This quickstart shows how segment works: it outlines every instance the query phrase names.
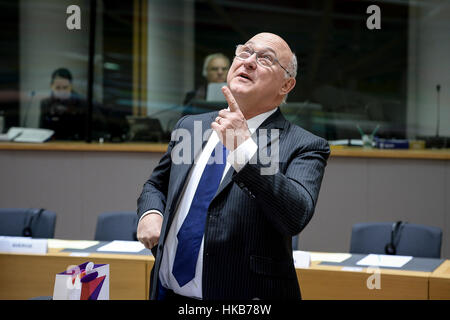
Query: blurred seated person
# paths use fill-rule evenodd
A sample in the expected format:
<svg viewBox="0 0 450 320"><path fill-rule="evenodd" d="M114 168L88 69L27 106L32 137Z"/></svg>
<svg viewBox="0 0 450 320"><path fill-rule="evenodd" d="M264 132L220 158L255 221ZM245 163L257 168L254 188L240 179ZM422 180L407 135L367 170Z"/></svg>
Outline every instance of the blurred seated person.
<svg viewBox="0 0 450 320"><path fill-rule="evenodd" d="M40 106L41 110L40 123L40 128L50 129L55 131L53 138L55 140L84 140L85 136L88 106L86 99L73 90L72 81L72 75L68 69L63 68L59 68L52 73L51 80L51 93L50 97L43 99Z"/></svg>
<svg viewBox="0 0 450 320"><path fill-rule="evenodd" d="M228 57L221 53L215 53L207 56L204 60L202 74L206 81L206 82L196 89L198 90L191 91L186 94L183 104L186 106L183 111L183 116L189 114L194 114L211 111L211 110L200 110L194 106L196 100L206 100L207 90L208 84L213 83L219 83L226 82L228 72L230 65L230 61ZM223 107L218 106L217 111Z"/></svg>

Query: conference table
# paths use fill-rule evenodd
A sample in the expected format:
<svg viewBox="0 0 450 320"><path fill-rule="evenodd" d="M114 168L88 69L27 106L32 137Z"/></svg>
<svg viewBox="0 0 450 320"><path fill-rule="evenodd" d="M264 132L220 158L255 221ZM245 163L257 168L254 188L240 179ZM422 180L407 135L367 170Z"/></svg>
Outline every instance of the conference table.
<svg viewBox="0 0 450 320"><path fill-rule="evenodd" d="M94 249L110 242L97 242L90 247L82 249L74 249L49 246L47 254L0 253L0 299L28 299L44 296L52 296L54 283L56 274L66 270L69 265L78 265L87 261L91 261L97 264L110 264L110 300L143 300L149 298L149 285L150 273L154 263L154 258L147 249L139 254L131 253L121 253L99 252ZM357 300L365 300L382 299L386 300L407 299L423 300L430 299L450 299L450 260L441 260L435 259L434 263L437 267L428 272L381 268L375 268L352 267L313 260L307 268L295 267L303 299L308 300L323 299L344 300L348 299ZM65 243L71 243L65 239ZM329 253L318 253L324 255Z"/></svg>
<svg viewBox="0 0 450 320"><path fill-rule="evenodd" d="M0 299L28 299L45 296L53 296L53 292L56 274L67 270L69 266L81 264L88 261L92 261L96 264L110 264L110 300L143 300L148 299L150 272L153 266L154 258L148 249L149 254L129 254L96 252L95 249L110 242L84 241L91 247L80 249L71 249L71 242L73 247L79 247L82 241L71 241L63 240L68 248L55 247L50 243L55 239L49 239L49 248L46 254L0 253Z"/></svg>
<svg viewBox="0 0 450 320"><path fill-rule="evenodd" d="M339 266L320 265L320 262L312 262L310 268L296 268L297 276L301 289L303 299L308 300L407 300L426 300L433 296L436 298L450 299L450 284L443 285L439 294L431 294L429 287L430 276L435 272L406 271L404 270L384 269L360 268L354 270ZM375 277L379 275L379 287L370 288L368 285L371 281L370 277ZM442 279L439 277L435 280L440 284ZM446 286L447 294L442 294Z"/></svg>

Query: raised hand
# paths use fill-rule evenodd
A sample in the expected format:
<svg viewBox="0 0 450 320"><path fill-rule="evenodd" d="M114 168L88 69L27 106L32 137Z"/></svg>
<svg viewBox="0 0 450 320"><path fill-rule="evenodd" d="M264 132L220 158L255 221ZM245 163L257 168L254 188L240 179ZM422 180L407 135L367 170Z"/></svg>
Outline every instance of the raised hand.
<svg viewBox="0 0 450 320"><path fill-rule="evenodd" d="M222 87L222 91L228 103L229 110L223 109L219 111L219 115L211 125L211 128L216 131L221 141L229 151L233 151L242 143L249 138L251 135L247 125L247 122L228 86Z"/></svg>

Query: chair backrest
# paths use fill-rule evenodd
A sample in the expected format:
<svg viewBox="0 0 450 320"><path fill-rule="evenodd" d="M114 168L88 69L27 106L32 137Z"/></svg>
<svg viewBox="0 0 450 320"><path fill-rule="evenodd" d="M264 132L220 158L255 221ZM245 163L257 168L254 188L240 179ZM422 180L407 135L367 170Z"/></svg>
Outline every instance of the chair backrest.
<svg viewBox="0 0 450 320"><path fill-rule="evenodd" d="M392 254L419 257L440 258L441 254L442 230L436 227L409 223L398 221L400 222L372 223L358 223L353 225L351 237L350 249L350 253L357 253Z"/></svg>
<svg viewBox="0 0 450 320"><path fill-rule="evenodd" d="M103 241L122 240L136 241L137 240L136 236L138 217L136 212L106 212L99 215L97 221L95 236L95 240Z"/></svg>
<svg viewBox="0 0 450 320"><path fill-rule="evenodd" d="M56 213L45 209L29 208L5 208L0 210L0 235L7 236L23 236L37 238L53 238L55 229L56 219Z"/></svg>

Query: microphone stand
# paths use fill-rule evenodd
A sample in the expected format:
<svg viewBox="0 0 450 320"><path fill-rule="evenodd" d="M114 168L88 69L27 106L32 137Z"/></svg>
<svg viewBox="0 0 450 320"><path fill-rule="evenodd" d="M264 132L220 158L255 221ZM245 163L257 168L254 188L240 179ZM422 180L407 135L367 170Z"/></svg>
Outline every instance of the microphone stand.
<svg viewBox="0 0 450 320"><path fill-rule="evenodd" d="M426 147L429 148L436 148L438 149L447 147L447 140L445 137L441 137L439 136L440 124L440 88L441 88L440 84L436 84L437 101L436 99L437 105L436 133L435 136L431 136L426 139Z"/></svg>
<svg viewBox="0 0 450 320"><path fill-rule="evenodd" d="M439 83L436 87L437 93L437 121L436 136L437 140L439 138L439 134L440 118L440 87Z"/></svg>

